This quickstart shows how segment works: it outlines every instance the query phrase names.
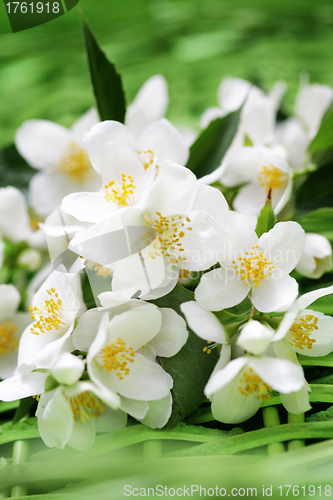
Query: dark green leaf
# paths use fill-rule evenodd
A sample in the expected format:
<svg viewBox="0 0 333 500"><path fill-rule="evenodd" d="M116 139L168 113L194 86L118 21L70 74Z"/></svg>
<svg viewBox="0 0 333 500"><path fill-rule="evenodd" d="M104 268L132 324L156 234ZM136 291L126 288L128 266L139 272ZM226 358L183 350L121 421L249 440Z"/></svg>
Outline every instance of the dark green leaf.
<svg viewBox="0 0 333 500"><path fill-rule="evenodd" d="M207 342L199 338L189 329L189 335L188 341L178 354L170 358L160 358L161 365L172 377L174 381L174 385L172 390L173 402L173 408L171 417L166 427L170 428L173 427L189 415L194 412L205 399L203 391L210 375L218 359L218 352L215 348L209 355L203 352L203 348L207 346ZM183 303L189 301L194 300L194 293L178 284L171 293L164 297L153 301L158 307L168 307L174 309L177 313L182 315L179 307Z"/></svg>
<svg viewBox="0 0 333 500"><path fill-rule="evenodd" d="M276 218L272 207L271 198L271 190L270 190L267 197L266 202L259 215L255 231L259 239L265 232L270 231L274 226L276 222Z"/></svg>
<svg viewBox="0 0 333 500"><path fill-rule="evenodd" d="M316 135L309 145L308 150L309 153L315 153L323 151L333 147L333 102L326 112L323 118L319 129Z"/></svg>
<svg viewBox="0 0 333 500"><path fill-rule="evenodd" d="M36 407L36 399L35 399L31 397L27 397L20 400L20 404L15 413L12 423L15 424L25 416L30 413L31 409Z"/></svg>
<svg viewBox="0 0 333 500"><path fill-rule="evenodd" d="M295 220L304 228L305 232L312 233L318 233L324 236L332 242L333 242L333 208L323 208L325 209L320 209L307 213Z"/></svg>
<svg viewBox="0 0 333 500"><path fill-rule="evenodd" d="M299 212L306 212L321 208L333 207L333 170L332 165L328 165L310 173L302 184L298 188L296 191L296 207Z"/></svg>
<svg viewBox="0 0 333 500"><path fill-rule="evenodd" d="M13 145L4 149L0 149L0 187L13 186L19 189L27 188L31 179L36 173L37 171L29 166L19 154L14 145Z"/></svg>
<svg viewBox="0 0 333 500"><path fill-rule="evenodd" d="M104 53L100 48L95 38L84 19L82 19L84 40L91 80L95 97L97 107L101 120L115 120L124 123L126 107L125 102L125 97L120 76L116 70L115 66L107 59Z"/></svg>
<svg viewBox="0 0 333 500"><path fill-rule="evenodd" d="M227 150L230 146L234 137L237 132L242 108L239 109L213 121L207 127L199 136L190 149L190 156L186 166L195 173L197 177L202 177L212 172L221 165L222 160Z"/></svg>

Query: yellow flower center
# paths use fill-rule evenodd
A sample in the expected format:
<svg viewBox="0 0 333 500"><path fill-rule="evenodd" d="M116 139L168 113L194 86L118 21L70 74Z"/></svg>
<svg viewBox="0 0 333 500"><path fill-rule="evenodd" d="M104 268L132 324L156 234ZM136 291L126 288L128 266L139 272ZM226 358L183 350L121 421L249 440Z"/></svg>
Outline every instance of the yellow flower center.
<svg viewBox="0 0 333 500"><path fill-rule="evenodd" d="M85 264L86 268L92 271L95 271L97 276L105 278L105 279L112 276L113 275L113 271L112 270L97 263L87 260L86 259Z"/></svg>
<svg viewBox="0 0 333 500"><path fill-rule="evenodd" d="M263 167L258 176L258 180L261 186L265 187L266 191L269 192L269 190L274 188L278 189L282 187L285 182L287 177L286 173L275 167L271 167L263 166Z"/></svg>
<svg viewBox="0 0 333 500"><path fill-rule="evenodd" d="M239 384L238 389L243 396L247 396L251 395L255 393L257 394L257 400L261 399L265 401L271 399L271 396L267 393L272 391L271 387L267 384L263 382L261 378L250 368L243 371L239 379Z"/></svg>
<svg viewBox="0 0 333 500"><path fill-rule="evenodd" d="M81 182L88 181L92 173L92 167L87 153L85 149L77 144L73 142L69 144L66 152L62 157L59 164L61 173L69 177L73 181L77 181Z"/></svg>
<svg viewBox="0 0 333 500"><path fill-rule="evenodd" d="M316 341L315 339L311 338L311 334L314 330L318 330L318 318L311 314L306 314L306 315L297 319L296 320L290 329L286 337L289 343L295 347L301 350L305 348L312 349L313 345Z"/></svg>
<svg viewBox="0 0 333 500"><path fill-rule="evenodd" d="M268 261L268 260L259 249L259 245L254 245L251 252L245 252L245 257L238 257L238 263L234 260L232 261L236 270L237 274L240 275L240 279L244 282L245 286L251 285L255 288L259 285L262 280L272 275L271 271L275 268L272 261Z"/></svg>
<svg viewBox="0 0 333 500"><path fill-rule="evenodd" d="M6 323L0 324L0 356L9 352L13 352L18 348L19 342L15 335L17 331L17 326L14 324L7 321Z"/></svg>
<svg viewBox="0 0 333 500"><path fill-rule="evenodd" d="M154 152L150 150L146 150L142 151L138 151L138 153L140 156L141 161L146 171L147 171L154 162Z"/></svg>
<svg viewBox="0 0 333 500"><path fill-rule="evenodd" d="M112 180L107 184L104 185L106 191L104 197L107 202L111 202L120 206L128 206L134 203L133 195L136 188L132 175L127 175L123 173L121 183L120 181L116 182Z"/></svg>
<svg viewBox="0 0 333 500"><path fill-rule="evenodd" d="M218 348L220 351L222 344L216 343L218 342L212 343L212 341L207 341L208 346L206 346L203 348L203 352L210 354L214 348Z"/></svg>
<svg viewBox="0 0 333 500"><path fill-rule="evenodd" d="M89 391L85 391L75 396L67 398L70 404L73 413L74 421L77 422L79 418L84 423L90 420L90 418L98 418L104 410L104 408L95 395Z"/></svg>
<svg viewBox="0 0 333 500"><path fill-rule="evenodd" d="M34 306L30 306L29 310L31 314L31 318L35 321L31 327L31 333L38 335L42 333L48 332L54 329L57 330L62 326L67 325L63 317L64 309L64 305L62 301L56 292L55 288L52 288L46 292L50 295L50 299L46 299L44 304L38 307Z"/></svg>
<svg viewBox="0 0 333 500"><path fill-rule="evenodd" d="M154 260L162 255L168 259L170 263L177 264L182 261L186 261L186 258L181 256L180 253L186 251L182 247L181 239L185 236L185 225L181 216L172 216L166 217L162 216L160 212L156 212L157 218L154 220L148 216L148 212L145 212L144 220L146 225L149 229L143 238L147 245L153 243L153 250L149 252L149 256ZM194 229L187 226L187 230L191 231ZM186 221L190 222L189 217L186 217Z"/></svg>
<svg viewBox="0 0 333 500"><path fill-rule="evenodd" d="M121 380L123 380L124 376L129 374L130 370L127 363L133 363L134 361L135 353L132 347L127 347L125 341L118 337L114 343L108 344L101 350L98 357L100 360L101 366L109 372L115 369L117 377Z"/></svg>

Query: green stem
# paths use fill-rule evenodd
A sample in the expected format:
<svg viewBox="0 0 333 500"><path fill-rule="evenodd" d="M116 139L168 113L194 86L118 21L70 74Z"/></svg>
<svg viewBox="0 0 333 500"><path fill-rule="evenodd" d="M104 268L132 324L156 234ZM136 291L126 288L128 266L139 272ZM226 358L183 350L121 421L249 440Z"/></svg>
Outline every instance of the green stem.
<svg viewBox="0 0 333 500"><path fill-rule="evenodd" d="M13 448L13 465L20 465L26 463L28 460L29 450L29 446L27 441L15 441ZM25 485L14 485L11 490L11 497L19 497L27 495L27 489Z"/></svg>
<svg viewBox="0 0 333 500"><path fill-rule="evenodd" d="M270 407L263 408L262 412L264 424L266 428L278 426L280 425L280 420L278 410L276 406L268 406ZM267 448L268 452L268 456L272 456L284 453L285 449L283 443L276 442L268 445Z"/></svg>
<svg viewBox="0 0 333 500"><path fill-rule="evenodd" d="M143 442L143 458L146 460L153 460L157 459L162 458L162 441L158 440L150 440Z"/></svg>
<svg viewBox="0 0 333 500"><path fill-rule="evenodd" d="M0 458L0 472L4 470L6 468L7 464L7 462L4 458ZM8 498L8 491L4 490L0 490L0 500L2 500Z"/></svg>
<svg viewBox="0 0 333 500"><path fill-rule="evenodd" d="M303 413L297 415L290 413L288 413L288 423L301 423L305 422L305 414ZM288 443L288 451L290 451L298 449L305 447L305 440L293 440Z"/></svg>

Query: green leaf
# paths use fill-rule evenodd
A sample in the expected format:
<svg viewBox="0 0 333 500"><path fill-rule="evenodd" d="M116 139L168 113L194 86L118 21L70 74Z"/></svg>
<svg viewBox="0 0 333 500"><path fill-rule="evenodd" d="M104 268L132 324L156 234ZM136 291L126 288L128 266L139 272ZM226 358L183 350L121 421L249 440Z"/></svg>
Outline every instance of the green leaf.
<svg viewBox="0 0 333 500"><path fill-rule="evenodd" d="M0 445L6 443L19 440L26 439L38 438L39 436L37 418L34 417L14 424L13 425L11 421L0 426Z"/></svg>
<svg viewBox="0 0 333 500"><path fill-rule="evenodd" d="M308 150L309 153L315 153L323 151L333 147L333 102L326 112L323 118L319 129L316 135L309 145Z"/></svg>
<svg viewBox="0 0 333 500"><path fill-rule="evenodd" d="M333 208L326 208L322 209L319 209L308 213L296 219L296 221L304 228L305 232L312 233L317 233L322 235L326 237L329 241L333 242Z"/></svg>
<svg viewBox="0 0 333 500"><path fill-rule="evenodd" d="M188 327L189 333L188 340L184 347L174 356L170 358L159 358L161 365L172 377L174 381L174 385L172 390L173 402L173 408L171 417L167 425L168 428L173 427L195 411L205 399L203 390L214 367L218 360L219 354L216 348L209 354L203 353L203 349L208 343L196 336ZM168 307L173 309L179 314L183 316L180 310L180 305L185 302L194 300L194 293L178 284L171 293L152 302L161 307Z"/></svg>
<svg viewBox="0 0 333 500"><path fill-rule="evenodd" d="M0 187L14 186L19 189L28 188L30 180L37 172L35 169L31 168L19 154L14 145L13 145L4 149L0 149Z"/></svg>
<svg viewBox="0 0 333 500"><path fill-rule="evenodd" d="M273 228L276 222L276 218L272 207L271 198L271 189L267 196L266 202L259 215L255 231L259 239L261 235Z"/></svg>
<svg viewBox="0 0 333 500"><path fill-rule="evenodd" d="M1 400L0 405L0 414L8 411L15 410L17 409L20 403L20 401L18 401L2 402Z"/></svg>
<svg viewBox="0 0 333 500"><path fill-rule="evenodd" d="M19 406L16 411L12 421L13 424L15 424L30 412L30 410L34 407L36 407L36 399L35 399L31 397L27 397L20 400Z"/></svg>
<svg viewBox="0 0 333 500"><path fill-rule="evenodd" d="M299 355L298 353L298 359L302 366L318 366L333 367L333 353L324 356L318 357L314 357Z"/></svg>
<svg viewBox="0 0 333 500"><path fill-rule="evenodd" d="M101 120L115 120L124 123L126 109L125 98L121 78L116 69L114 64L111 63L100 48L95 38L84 19L82 18L83 31L85 48L87 56L91 80L97 107Z"/></svg>
<svg viewBox="0 0 333 500"><path fill-rule="evenodd" d="M226 152L230 146L238 129L242 107L237 110L226 115L211 122L206 129L204 129L190 149L190 156L186 166L195 173L198 178L209 174L219 167Z"/></svg>
<svg viewBox="0 0 333 500"><path fill-rule="evenodd" d="M59 386L59 383L55 380L51 374L46 378L44 388L45 392L48 392L54 389Z"/></svg>
<svg viewBox="0 0 333 500"><path fill-rule="evenodd" d="M332 165L327 165L317 170L309 173L304 182L296 190L295 197L296 207L299 212L306 212L322 208L333 207L333 170Z"/></svg>
<svg viewBox="0 0 333 500"><path fill-rule="evenodd" d="M244 146L253 146L253 143L251 139L245 134L244 142Z"/></svg>

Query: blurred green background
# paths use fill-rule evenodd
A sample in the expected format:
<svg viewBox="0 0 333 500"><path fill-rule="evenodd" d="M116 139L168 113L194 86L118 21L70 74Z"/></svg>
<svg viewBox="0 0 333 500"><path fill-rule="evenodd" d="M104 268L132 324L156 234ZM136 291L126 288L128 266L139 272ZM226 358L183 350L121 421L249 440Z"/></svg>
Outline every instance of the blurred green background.
<svg viewBox="0 0 333 500"><path fill-rule="evenodd" d="M79 5L106 52L121 71L128 100L131 100L142 83L152 74L161 73L168 79L170 95L169 118L178 125L198 126L198 119L205 108L216 104L216 89L222 77L228 74L253 80L267 90L277 79L284 79L288 84L286 102L290 109L298 86L300 71L309 72L311 82L325 83L333 86L333 0L122 0L81 0ZM3 3L0 24L0 146L11 144L17 127L26 119L47 118L68 126L93 103L82 45L79 17L77 8L60 18L36 28L12 34Z"/></svg>

